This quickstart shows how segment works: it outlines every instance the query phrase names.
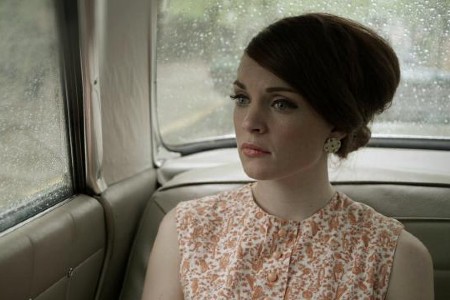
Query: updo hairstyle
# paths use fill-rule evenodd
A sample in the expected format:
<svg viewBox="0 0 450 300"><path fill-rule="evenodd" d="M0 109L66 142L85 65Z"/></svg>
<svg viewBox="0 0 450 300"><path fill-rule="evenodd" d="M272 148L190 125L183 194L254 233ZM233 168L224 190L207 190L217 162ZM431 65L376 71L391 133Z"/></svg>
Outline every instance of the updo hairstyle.
<svg viewBox="0 0 450 300"><path fill-rule="evenodd" d="M337 16L320 13L311 13L282 19L270 25L253 38L245 50L246 54L263 67L283 80L299 92L320 115L337 130L345 132L347 136L341 140L342 146L336 154L343 159L351 152L367 144L372 134L367 124L372 121L375 115L384 111L390 104L400 80L400 72L398 59L394 51L385 40L372 30L356 22Z"/></svg>

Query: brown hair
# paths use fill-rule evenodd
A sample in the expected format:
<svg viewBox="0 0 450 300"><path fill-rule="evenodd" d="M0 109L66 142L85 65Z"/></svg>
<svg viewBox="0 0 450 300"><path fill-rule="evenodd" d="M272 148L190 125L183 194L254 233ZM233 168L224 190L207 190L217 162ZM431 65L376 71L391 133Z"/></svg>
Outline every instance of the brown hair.
<svg viewBox="0 0 450 300"><path fill-rule="evenodd" d="M286 82L299 92L321 116L338 130L346 132L347 136L342 141L342 146L336 154L343 158L350 152L366 145L372 135L367 123L373 120L374 115L382 112L390 105L400 79L399 63L396 54L386 41L372 30L356 22L337 16L320 13L312 13L279 20L266 28L253 38L245 50L248 56Z"/></svg>

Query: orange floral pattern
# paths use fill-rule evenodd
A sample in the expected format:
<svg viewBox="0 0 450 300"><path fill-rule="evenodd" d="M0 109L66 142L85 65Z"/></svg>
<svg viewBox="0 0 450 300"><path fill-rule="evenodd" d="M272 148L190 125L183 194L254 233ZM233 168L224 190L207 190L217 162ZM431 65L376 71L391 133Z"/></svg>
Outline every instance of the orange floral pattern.
<svg viewBox="0 0 450 300"><path fill-rule="evenodd" d="M185 299L335 299L385 299L397 241L403 226L397 220L383 216L364 204L353 201L343 193L337 192L326 206L303 221L284 220L265 212L254 202L250 185L246 185L238 189L199 199L180 203L176 209L176 218L181 259L180 276Z"/></svg>

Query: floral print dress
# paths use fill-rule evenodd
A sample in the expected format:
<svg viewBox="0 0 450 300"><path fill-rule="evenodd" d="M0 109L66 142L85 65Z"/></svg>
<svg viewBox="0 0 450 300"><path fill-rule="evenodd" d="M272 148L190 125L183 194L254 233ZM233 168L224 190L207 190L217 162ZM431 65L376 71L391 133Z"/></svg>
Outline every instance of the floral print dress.
<svg viewBox="0 0 450 300"><path fill-rule="evenodd" d="M327 205L303 221L284 220L269 214L260 208L254 201L250 183L238 189L199 199L180 203L176 209L176 217L179 245L181 256L180 277L185 299L347 299L384 299L386 295L397 242L403 227L397 220L383 216L364 204L353 201L343 193L337 192Z"/></svg>

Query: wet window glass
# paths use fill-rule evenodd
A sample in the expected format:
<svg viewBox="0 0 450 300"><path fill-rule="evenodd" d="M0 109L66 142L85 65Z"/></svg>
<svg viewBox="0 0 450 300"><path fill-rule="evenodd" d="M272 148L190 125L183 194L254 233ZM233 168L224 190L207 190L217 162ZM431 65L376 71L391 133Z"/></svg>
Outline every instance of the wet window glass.
<svg viewBox="0 0 450 300"><path fill-rule="evenodd" d="M64 115L64 101L60 70L59 48L55 2L51 0L26 1L22 0L1 0L0 5L0 95L0 232L5 229L35 214L67 197L72 193L70 173L67 134Z"/></svg>
<svg viewBox="0 0 450 300"><path fill-rule="evenodd" d="M227 101L243 49L253 35L265 26L282 17L309 12L326 12L348 17L371 27L391 43L399 57L402 70L402 80L391 108L377 119L372 128L375 136L405 138L425 138L450 139L450 1L394 0L334 1L251 0L247 1L221 0L164 0L160 2L157 37L157 101L159 126L162 139L169 146L233 136L231 101Z"/></svg>

